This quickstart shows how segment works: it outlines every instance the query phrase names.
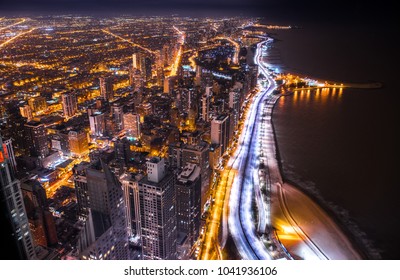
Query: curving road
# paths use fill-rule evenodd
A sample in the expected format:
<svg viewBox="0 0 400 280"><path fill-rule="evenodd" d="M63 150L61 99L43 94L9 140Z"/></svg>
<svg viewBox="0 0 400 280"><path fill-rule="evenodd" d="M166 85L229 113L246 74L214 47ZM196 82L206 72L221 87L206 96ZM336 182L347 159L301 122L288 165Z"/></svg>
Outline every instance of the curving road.
<svg viewBox="0 0 400 280"><path fill-rule="evenodd" d="M271 94L276 87L275 83L272 78L268 76L268 86L256 95L251 102L251 105L247 113L243 128L235 154L230 159L228 163L228 167L236 171L236 175L234 179L230 194L228 223L230 232L241 258L250 260L259 259L272 259L271 255L256 233L255 222L253 218L252 203L255 192L259 194L259 181L258 177L259 161L258 156L259 136L259 129L263 104ZM273 40L269 39L266 41L258 44L255 59L257 63L261 63L261 49L263 45L271 42ZM259 211L259 218L264 224L267 218L267 211Z"/></svg>

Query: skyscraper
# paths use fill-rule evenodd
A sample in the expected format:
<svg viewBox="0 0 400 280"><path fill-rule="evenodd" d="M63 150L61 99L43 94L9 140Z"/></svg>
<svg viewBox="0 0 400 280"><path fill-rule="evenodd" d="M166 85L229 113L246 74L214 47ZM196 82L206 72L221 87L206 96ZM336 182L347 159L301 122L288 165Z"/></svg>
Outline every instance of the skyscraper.
<svg viewBox="0 0 400 280"><path fill-rule="evenodd" d="M46 110L47 107L46 98L41 96L37 96L28 100L28 103L32 110L33 111L34 111L36 115L38 115L42 114L44 110Z"/></svg>
<svg viewBox="0 0 400 280"><path fill-rule="evenodd" d="M125 116L123 118L124 122L124 127L126 131L127 136L129 137L140 138L140 118L139 114L131 113L133 112L129 112L123 115Z"/></svg>
<svg viewBox="0 0 400 280"><path fill-rule="evenodd" d="M45 190L39 181L27 179L21 182L21 188L24 199L25 205L26 210L29 221L30 228L34 242L36 246L40 245L46 247L53 246L57 245L58 240L57 235L56 229L53 217L49 210L46 194Z"/></svg>
<svg viewBox="0 0 400 280"><path fill-rule="evenodd" d="M107 164L100 160L86 168L86 170L78 176L86 176L86 183L75 185L76 189L82 187L87 188L87 192L79 190L79 194L80 198L78 199L79 209L88 209L88 216L81 215L85 223L84 229L81 232L79 246L82 259L107 259L120 260L129 259L128 241L128 237L126 225L125 206L121 184L116 177L111 171Z"/></svg>
<svg viewBox="0 0 400 280"><path fill-rule="evenodd" d="M210 97L205 94L203 94L201 98L201 117L204 121L208 122L209 120L210 111L209 113L210 102Z"/></svg>
<svg viewBox="0 0 400 280"><path fill-rule="evenodd" d="M124 122L123 115L124 117L123 109L123 105L119 103L113 103L111 107L111 112L113 120L115 124L116 129L118 132L124 129Z"/></svg>
<svg viewBox="0 0 400 280"><path fill-rule="evenodd" d="M0 216L2 224L2 230L6 237L0 241L4 244L2 252L6 247L12 250L7 258L20 259L36 259L36 256L30 230L27 216L24 204L19 180L15 179L15 178L10 170L9 161L4 152L3 147L3 143L0 134L0 208L1 206Z"/></svg>
<svg viewBox="0 0 400 280"><path fill-rule="evenodd" d="M83 220L84 219L88 216L89 212L89 202L88 191L86 171L90 166L90 163L86 162L82 162L79 164L74 166L73 169L74 183L78 205L78 215L79 219Z"/></svg>
<svg viewBox="0 0 400 280"><path fill-rule="evenodd" d="M101 77L99 78L100 88L100 96L105 100L109 101L113 99L114 97L113 84L113 80L112 76L109 76L105 77Z"/></svg>
<svg viewBox="0 0 400 280"><path fill-rule="evenodd" d="M140 70L141 69L141 65L140 54L138 53L133 53L132 56L132 64L133 68Z"/></svg>
<svg viewBox="0 0 400 280"><path fill-rule="evenodd" d="M200 168L201 182L201 204L203 208L203 206L207 200L209 195L209 183L210 173L209 150L209 144L205 142L201 142L195 145L185 145L182 149L182 166L185 167L188 163L194 164Z"/></svg>
<svg viewBox="0 0 400 280"><path fill-rule="evenodd" d="M240 91L236 90L234 90L229 93L229 109L230 107L233 111L232 114L233 120L233 124L234 128L236 128L238 124L239 119L241 110L240 97Z"/></svg>
<svg viewBox="0 0 400 280"><path fill-rule="evenodd" d="M42 123L34 121L32 121L25 124L24 126L26 141L26 143L30 152L31 156L35 156L41 159L45 157L49 154L49 150L47 138L47 133L46 129Z"/></svg>
<svg viewBox="0 0 400 280"><path fill-rule="evenodd" d="M199 235L200 221L201 207L200 203L201 181L200 168L196 165L191 163L187 163L181 173L177 177L176 185L177 205L177 225L178 233L182 238L186 238L189 246L188 247L189 250L193 246ZM184 258L188 251L185 254L183 251L180 257Z"/></svg>
<svg viewBox="0 0 400 280"><path fill-rule="evenodd" d="M29 105L25 105L19 108L20 110L21 116L25 117L29 121L31 121L33 118L32 110L30 106Z"/></svg>
<svg viewBox="0 0 400 280"><path fill-rule="evenodd" d="M86 131L82 129L78 130L70 130L68 134L69 145L71 154L77 156L81 156L89 152L88 140Z"/></svg>
<svg viewBox="0 0 400 280"><path fill-rule="evenodd" d="M177 237L176 212L175 176L171 172L166 172L165 168L164 159L158 158L152 158L147 164L147 176L139 181L140 217L141 215L141 235L143 255L143 259L147 260L177 259L176 245Z"/></svg>
<svg viewBox="0 0 400 280"><path fill-rule="evenodd" d="M121 178L121 182L123 187L126 210L127 223L128 235L132 238L140 236L141 232L141 227L140 206L139 193L138 178L142 178L141 174L136 177L129 173L125 173Z"/></svg>
<svg viewBox="0 0 400 280"><path fill-rule="evenodd" d="M90 133L92 136L96 136L99 137L104 136L105 132L105 126L106 128L104 113L99 112L95 112L95 113L89 116L90 128Z"/></svg>
<svg viewBox="0 0 400 280"><path fill-rule="evenodd" d="M17 165L13 148L12 141L11 139L6 139L8 140L4 140L3 145L3 150L7 159L9 160L9 162L10 170L14 173L12 174L16 174L17 170Z"/></svg>
<svg viewBox="0 0 400 280"><path fill-rule="evenodd" d="M211 143L214 144L220 144L221 146L221 155L222 153L223 155L227 148L229 143L230 127L229 115L225 114L223 114L218 116L211 121Z"/></svg>
<svg viewBox="0 0 400 280"><path fill-rule="evenodd" d="M77 111L77 101L75 92L70 92L62 94L62 103L64 116L68 118L73 117Z"/></svg>

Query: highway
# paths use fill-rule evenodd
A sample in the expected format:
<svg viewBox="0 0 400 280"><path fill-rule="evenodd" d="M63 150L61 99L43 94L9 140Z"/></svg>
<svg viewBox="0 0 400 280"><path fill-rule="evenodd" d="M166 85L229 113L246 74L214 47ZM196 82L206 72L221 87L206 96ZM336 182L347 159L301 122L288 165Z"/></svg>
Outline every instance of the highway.
<svg viewBox="0 0 400 280"><path fill-rule="evenodd" d="M228 163L228 168L237 170L231 189L229 204L229 216L228 218L229 230L239 253L242 259L254 260L255 259L272 259L272 256L258 236L256 232L252 203L255 192L259 194L259 179L258 175L259 163L259 145L260 137L259 128L262 117L263 105L276 87L274 80L267 75L268 79L268 85L259 92L256 96L252 98L250 107L245 120L243 129L239 139L238 146L235 153L230 159ZM258 44L255 60L259 65L262 63L261 56L261 51L262 45L270 43L272 40L268 39L267 41ZM267 212L264 207L258 213L259 219L262 223L266 223L267 218Z"/></svg>

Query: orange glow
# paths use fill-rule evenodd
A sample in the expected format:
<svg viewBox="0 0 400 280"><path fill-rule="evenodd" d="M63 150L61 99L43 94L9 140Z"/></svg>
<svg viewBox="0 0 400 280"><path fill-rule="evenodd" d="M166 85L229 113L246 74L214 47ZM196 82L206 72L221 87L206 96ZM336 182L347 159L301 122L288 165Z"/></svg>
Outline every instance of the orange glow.
<svg viewBox="0 0 400 280"><path fill-rule="evenodd" d="M110 32L110 31L103 29L102 30L103 32L115 37L136 47L138 47L150 53L154 54L157 53L147 48L135 43L120 36Z"/></svg>
<svg viewBox="0 0 400 280"><path fill-rule="evenodd" d="M19 37L20 37L29 33L30 33L36 29L37 28L31 28L33 29L28 30L30 31L22 32L6 41L1 44L0 43L0 48L10 43Z"/></svg>
<svg viewBox="0 0 400 280"><path fill-rule="evenodd" d="M27 19L22 19L22 20L13 24L0 28L0 31L6 29L10 28L11 27L25 22L26 20Z"/></svg>

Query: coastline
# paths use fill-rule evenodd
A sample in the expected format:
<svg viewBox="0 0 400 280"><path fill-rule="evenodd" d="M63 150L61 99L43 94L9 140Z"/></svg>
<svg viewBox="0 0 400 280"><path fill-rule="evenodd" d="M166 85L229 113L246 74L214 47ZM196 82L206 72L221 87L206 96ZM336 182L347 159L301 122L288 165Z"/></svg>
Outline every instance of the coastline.
<svg viewBox="0 0 400 280"><path fill-rule="evenodd" d="M352 244L363 259L381 259L381 256L369 241L365 239L366 235L350 217L342 217L344 216L339 214L341 209L334 209L332 203L326 201L318 192L317 194L311 190L306 188L288 176L286 173L282 163L282 159L279 148L279 143L276 134L276 130L273 118L275 106L279 102L280 96L273 106L271 114L271 121L276 152L275 156L277 161L280 174L284 185L288 184L303 194L312 201L325 212L329 219L331 219L341 230Z"/></svg>

